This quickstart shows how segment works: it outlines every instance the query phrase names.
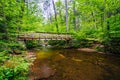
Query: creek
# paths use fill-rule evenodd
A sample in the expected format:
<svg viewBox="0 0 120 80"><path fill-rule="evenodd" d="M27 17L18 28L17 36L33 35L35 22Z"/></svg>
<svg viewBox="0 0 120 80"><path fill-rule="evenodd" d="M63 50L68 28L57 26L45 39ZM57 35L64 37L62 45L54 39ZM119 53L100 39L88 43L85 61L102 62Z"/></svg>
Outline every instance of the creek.
<svg viewBox="0 0 120 80"><path fill-rule="evenodd" d="M31 70L30 79L31 80L120 80L120 56L114 55L101 54L96 52L87 52L74 49L64 49L46 48L45 47L43 48L35 51L36 55L36 58L32 65L30 69Z"/></svg>

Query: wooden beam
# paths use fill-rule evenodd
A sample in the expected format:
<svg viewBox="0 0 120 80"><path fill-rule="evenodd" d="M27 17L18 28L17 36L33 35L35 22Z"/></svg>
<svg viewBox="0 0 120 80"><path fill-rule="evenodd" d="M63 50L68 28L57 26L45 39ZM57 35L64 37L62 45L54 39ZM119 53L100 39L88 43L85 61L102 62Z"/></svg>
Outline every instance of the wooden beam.
<svg viewBox="0 0 120 80"><path fill-rule="evenodd" d="M69 34L55 34L51 33L53 34L49 33L27 33L19 35L18 34L18 38L21 40L67 40L71 39L71 35Z"/></svg>

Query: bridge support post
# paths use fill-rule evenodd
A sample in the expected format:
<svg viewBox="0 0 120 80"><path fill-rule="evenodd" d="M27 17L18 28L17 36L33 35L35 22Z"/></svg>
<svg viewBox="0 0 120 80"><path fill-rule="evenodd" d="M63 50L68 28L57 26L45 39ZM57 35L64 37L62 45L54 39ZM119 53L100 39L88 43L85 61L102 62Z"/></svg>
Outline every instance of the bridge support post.
<svg viewBox="0 0 120 80"><path fill-rule="evenodd" d="M65 41L67 42L68 45L70 42L70 40Z"/></svg>
<svg viewBox="0 0 120 80"><path fill-rule="evenodd" d="M67 40L67 45L70 47L72 47L72 40Z"/></svg>
<svg viewBox="0 0 120 80"><path fill-rule="evenodd" d="M46 47L48 43L46 42L49 40L44 40L45 45Z"/></svg>

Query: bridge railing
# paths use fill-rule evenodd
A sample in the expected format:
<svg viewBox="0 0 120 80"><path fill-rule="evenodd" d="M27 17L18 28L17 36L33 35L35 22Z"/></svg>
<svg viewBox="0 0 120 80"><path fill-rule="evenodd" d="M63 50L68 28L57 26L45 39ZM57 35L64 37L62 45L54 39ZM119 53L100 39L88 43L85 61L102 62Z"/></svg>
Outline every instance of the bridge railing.
<svg viewBox="0 0 120 80"><path fill-rule="evenodd" d="M59 39L64 40L71 39L71 35L69 34L64 34L50 33L45 33L41 32L43 33L28 33L20 34L19 37L21 39L27 39L25 40L34 39L34 40L37 39L35 40L39 39L37 40L44 39L49 39L53 40L51 39L58 40L58 39L61 40Z"/></svg>

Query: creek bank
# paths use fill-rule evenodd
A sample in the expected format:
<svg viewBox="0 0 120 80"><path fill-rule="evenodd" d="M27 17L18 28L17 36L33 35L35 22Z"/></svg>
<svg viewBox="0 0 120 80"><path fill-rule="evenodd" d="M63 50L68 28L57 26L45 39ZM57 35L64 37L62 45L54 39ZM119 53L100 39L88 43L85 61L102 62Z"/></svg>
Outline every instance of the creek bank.
<svg viewBox="0 0 120 80"><path fill-rule="evenodd" d="M90 53L95 53L106 54L106 53L98 51L94 49L90 48L78 48L77 50Z"/></svg>
<svg viewBox="0 0 120 80"><path fill-rule="evenodd" d="M33 51L28 51L25 56L25 58L31 62L33 62L36 58L36 53Z"/></svg>

